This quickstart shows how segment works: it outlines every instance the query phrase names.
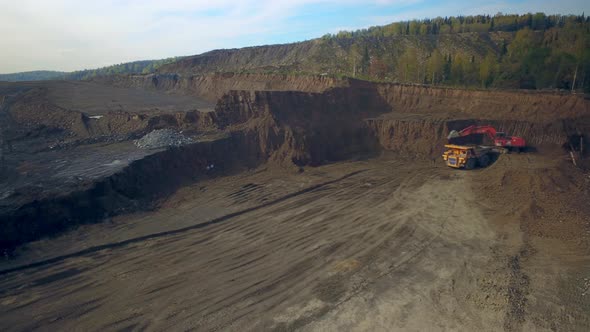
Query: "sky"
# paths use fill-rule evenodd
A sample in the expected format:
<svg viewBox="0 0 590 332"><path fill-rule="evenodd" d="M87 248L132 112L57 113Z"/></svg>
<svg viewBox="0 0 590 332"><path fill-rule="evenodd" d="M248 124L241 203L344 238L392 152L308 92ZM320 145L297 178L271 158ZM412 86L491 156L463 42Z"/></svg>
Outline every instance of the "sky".
<svg viewBox="0 0 590 332"><path fill-rule="evenodd" d="M247 0L239 1L213 0L0 0L0 74L34 70L48 70L69 71L94 68L131 61L199 54L210 50L301 41L344 30L355 30L402 20L480 14L543 12L550 14L590 14L590 0L461 0L457 1L403 0Z"/></svg>

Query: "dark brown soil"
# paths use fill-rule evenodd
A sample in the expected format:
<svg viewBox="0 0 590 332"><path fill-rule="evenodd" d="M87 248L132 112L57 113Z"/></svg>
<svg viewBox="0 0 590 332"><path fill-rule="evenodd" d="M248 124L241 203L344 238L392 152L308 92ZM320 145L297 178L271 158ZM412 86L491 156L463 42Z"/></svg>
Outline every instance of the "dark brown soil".
<svg viewBox="0 0 590 332"><path fill-rule="evenodd" d="M121 88L95 88L95 83L76 83L77 94L63 87L70 83L45 83L46 87L3 85L0 123L3 141L1 245L15 249L13 257L0 262L0 328L6 330L170 329L227 330L587 330L590 326L589 264L590 246L590 177L583 169L574 166L562 147L574 134L584 142L572 149L583 167L581 149L590 134L588 101L583 96L492 91L467 91L349 81L324 82L313 90L314 79L289 77L267 81L269 87L286 90L297 85L301 91L251 91L259 85L231 77L209 76L187 88L189 78L153 77L116 82ZM532 152L501 155L490 167L467 172L444 167L439 155L449 131L474 123L490 124L530 141ZM154 128L177 128L202 139L196 144L174 149L139 151L130 140ZM212 113L184 108L186 95L168 108L151 106L150 97L160 106L177 99L152 89L198 96L223 94ZM85 108L97 112L92 103L116 92L130 97L121 109L109 108L92 124ZM130 93L129 86L146 84L149 90ZM224 91L236 83L246 91Z"/></svg>

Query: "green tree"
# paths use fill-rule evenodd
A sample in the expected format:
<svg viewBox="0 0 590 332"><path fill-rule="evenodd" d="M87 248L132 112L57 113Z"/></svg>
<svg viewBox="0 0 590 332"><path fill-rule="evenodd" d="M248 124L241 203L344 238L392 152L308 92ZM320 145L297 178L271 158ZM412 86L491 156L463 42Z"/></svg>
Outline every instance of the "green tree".
<svg viewBox="0 0 590 332"><path fill-rule="evenodd" d="M361 66L363 75L364 74L368 74L368 72L370 64L370 57L369 53L368 46L365 45L363 53L361 60Z"/></svg>
<svg viewBox="0 0 590 332"><path fill-rule="evenodd" d="M463 79L463 71L465 58L460 54L457 54L454 58L451 64L451 72L450 76L453 83L458 84L462 83Z"/></svg>
<svg viewBox="0 0 590 332"><path fill-rule="evenodd" d="M416 21L414 20L409 23L409 34L412 35L418 35L420 32L420 24Z"/></svg>
<svg viewBox="0 0 590 332"><path fill-rule="evenodd" d="M495 72L495 67L497 66L497 62L496 58L492 52L488 52L486 56L480 65L479 76L482 87L488 87L493 80Z"/></svg>
<svg viewBox="0 0 590 332"><path fill-rule="evenodd" d="M443 73L444 67L445 62L441 53L436 48L428 60L427 66L428 74L430 81L432 85L442 81L443 77Z"/></svg>
<svg viewBox="0 0 590 332"><path fill-rule="evenodd" d="M404 82L416 82L417 80L418 65L416 49L412 48L407 48L399 59L397 68L400 79Z"/></svg>
<svg viewBox="0 0 590 332"><path fill-rule="evenodd" d="M508 55L512 60L517 61L523 58L527 54L529 50L535 46L535 37L533 31L527 27L517 32L514 39L508 47Z"/></svg>

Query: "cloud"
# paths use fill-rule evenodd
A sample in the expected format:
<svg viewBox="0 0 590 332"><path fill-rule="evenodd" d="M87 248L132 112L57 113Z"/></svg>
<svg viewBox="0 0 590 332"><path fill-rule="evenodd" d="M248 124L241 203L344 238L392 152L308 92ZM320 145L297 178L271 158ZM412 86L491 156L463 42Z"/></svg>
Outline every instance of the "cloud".
<svg viewBox="0 0 590 332"><path fill-rule="evenodd" d="M334 31L339 26L367 26L387 23L399 19L433 17L431 16L460 14L461 10L477 12L479 6L506 8L511 3L497 2L487 3L477 0L468 3L456 1L440 6L437 1L419 0L227 0L111 0L91 1L69 0L0 0L0 29L3 33L0 51L0 73L40 69L73 70L96 67L142 59L154 59L172 56L197 54L216 48L228 48L279 42L292 42ZM519 6L533 6L532 0ZM558 4L564 7L564 0Z"/></svg>

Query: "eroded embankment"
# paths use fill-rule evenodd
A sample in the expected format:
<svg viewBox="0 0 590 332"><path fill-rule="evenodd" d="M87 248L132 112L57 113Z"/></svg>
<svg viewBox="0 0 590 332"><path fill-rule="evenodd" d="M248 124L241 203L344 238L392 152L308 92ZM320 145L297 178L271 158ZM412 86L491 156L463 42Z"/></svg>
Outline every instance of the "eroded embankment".
<svg viewBox="0 0 590 332"><path fill-rule="evenodd" d="M494 91L472 91L379 84L356 81L349 87L334 88L322 93L280 92L230 92L221 99L217 107L218 125L223 126L230 124L251 130L262 136L260 142L276 142L276 136L280 136L287 145L277 150L288 152L293 162L314 164L343 159L362 152L376 153L380 148L414 156L437 157L448 141L447 137L450 130L460 130L470 125L490 125L510 135L523 136L530 147L562 146L571 135L582 135L586 146L590 141L590 104L583 96L548 93L525 93ZM481 135L454 140L454 143L469 143L492 144L489 138ZM278 159L287 159L287 153L283 153Z"/></svg>
<svg viewBox="0 0 590 332"><path fill-rule="evenodd" d="M363 119L374 116L387 110L387 106L370 97L373 91L366 89L332 89L322 94L298 92L276 92L266 91L262 92L232 91L222 98L217 107L218 125L222 128L244 131L258 137L258 141L261 145L260 150L267 153L268 159L282 164L313 165L376 153L379 149L375 137L364 123Z"/></svg>
<svg viewBox="0 0 590 332"><path fill-rule="evenodd" d="M367 124L385 149L414 154L437 156L446 142L449 130L460 130L469 125L491 125L507 134L524 137L530 147L539 147L549 145L563 145L571 135L583 135L586 143L590 143L590 101L581 95L519 91L499 91L467 90L391 84L375 84L375 98L389 107L389 111L381 116L367 120ZM351 85L351 89L372 84L365 82L356 81ZM483 137L474 137L476 143L492 143Z"/></svg>
<svg viewBox="0 0 590 332"><path fill-rule="evenodd" d="M127 119L145 124L131 129L118 129L113 125L104 126L111 134L116 131L133 132L160 127L193 126L197 129L223 130L229 133L229 138L165 151L135 162L122 171L97 183L90 188L47 200L31 202L12 211L3 218L2 247L9 247L64 229L73 224L97 221L107 216L148 207L150 203L184 185L196 181L202 176L209 176L205 167L211 162L216 165L215 175L221 175L265 162L283 166L317 165L340 160L374 156L382 150L390 150L418 157L439 157L449 131L461 129L470 124L490 124L510 134L522 136L533 146L562 145L572 133L582 134L587 141L590 131L588 101L581 96L571 95L485 91L470 91L369 83L349 80L350 86L332 88L322 92L264 91L230 91L219 100L216 111L190 121L186 119L193 113L171 114L139 120ZM84 129L79 135L88 134L89 130L82 115L64 110L71 117L82 117L66 129L75 132L76 122ZM55 126L72 119L56 116ZM32 118L35 108L23 101L21 112L30 106ZM62 114L60 110L50 110L49 113Z"/></svg>
<svg viewBox="0 0 590 332"><path fill-rule="evenodd" d="M62 131L72 139L81 139L96 138L106 136L115 137L138 136L155 129L166 128L175 128L181 130L191 130L200 131L214 129L215 116L214 112L201 112L197 110L169 112L152 111L148 112L127 112L123 110L108 112L99 116L91 116L82 111L73 109L66 109L52 102L47 98L47 89L41 88L32 88L24 94L16 98L7 110L14 123L23 127L25 131L34 132L44 128L49 128Z"/></svg>
<svg viewBox="0 0 590 332"><path fill-rule="evenodd" d="M307 76L223 73L188 77L172 74L161 74L111 77L107 83L125 87L137 87L182 93L212 100L216 100L232 90L257 91L265 90L284 91L297 91L325 94L321 98L328 98L332 95L343 96L360 114L356 119L371 113L367 127L379 141L382 148L421 155L435 155L446 141L448 130L459 130L470 124L489 124L506 133L524 137L531 146L563 144L569 135L578 135L590 132L590 102L582 95L556 92L481 90L466 90L418 85L375 83L352 79L338 79L322 76ZM297 106L274 104L284 108L281 112L293 111ZM282 99L282 93L275 93L272 98Z"/></svg>
<svg viewBox="0 0 590 332"><path fill-rule="evenodd" d="M556 146L564 146L571 135L581 135L585 145L590 144L590 118L575 118L541 123L525 121L497 120L472 118L457 120L434 118L384 116L366 120L367 125L385 150L389 150L415 156L429 156L434 157L439 156L444 147L449 141L447 137L450 130L460 130L471 125L490 125L507 134L524 137L531 151L544 147ZM454 139L450 142L457 144L472 143L489 145L494 143L484 135L473 135L468 137Z"/></svg>
<svg viewBox="0 0 590 332"><path fill-rule="evenodd" d="M0 217L0 249L10 249L17 245L37 239L43 236L57 233L77 224L95 222L110 216L148 208L157 200L170 194L183 185L197 181L204 177L215 177L234 173L244 169L254 167L263 161L257 144L253 144L257 138L244 133L234 132L228 137L220 139L162 151L133 162L121 171L98 181L89 186L78 191L64 193L55 197L48 197L30 202L14 209L2 209ZM214 165L214 169L208 169L208 165Z"/></svg>
<svg viewBox="0 0 590 332"><path fill-rule="evenodd" d="M334 87L348 86L350 82L346 79L338 79L325 76L303 76L271 74L248 74L226 73L218 73L189 76L184 76L176 74L157 74L143 75L115 76L97 79L97 81L119 87L129 87L180 93L195 96L209 101L215 102L225 94L232 90L259 91L299 91L320 93Z"/></svg>

